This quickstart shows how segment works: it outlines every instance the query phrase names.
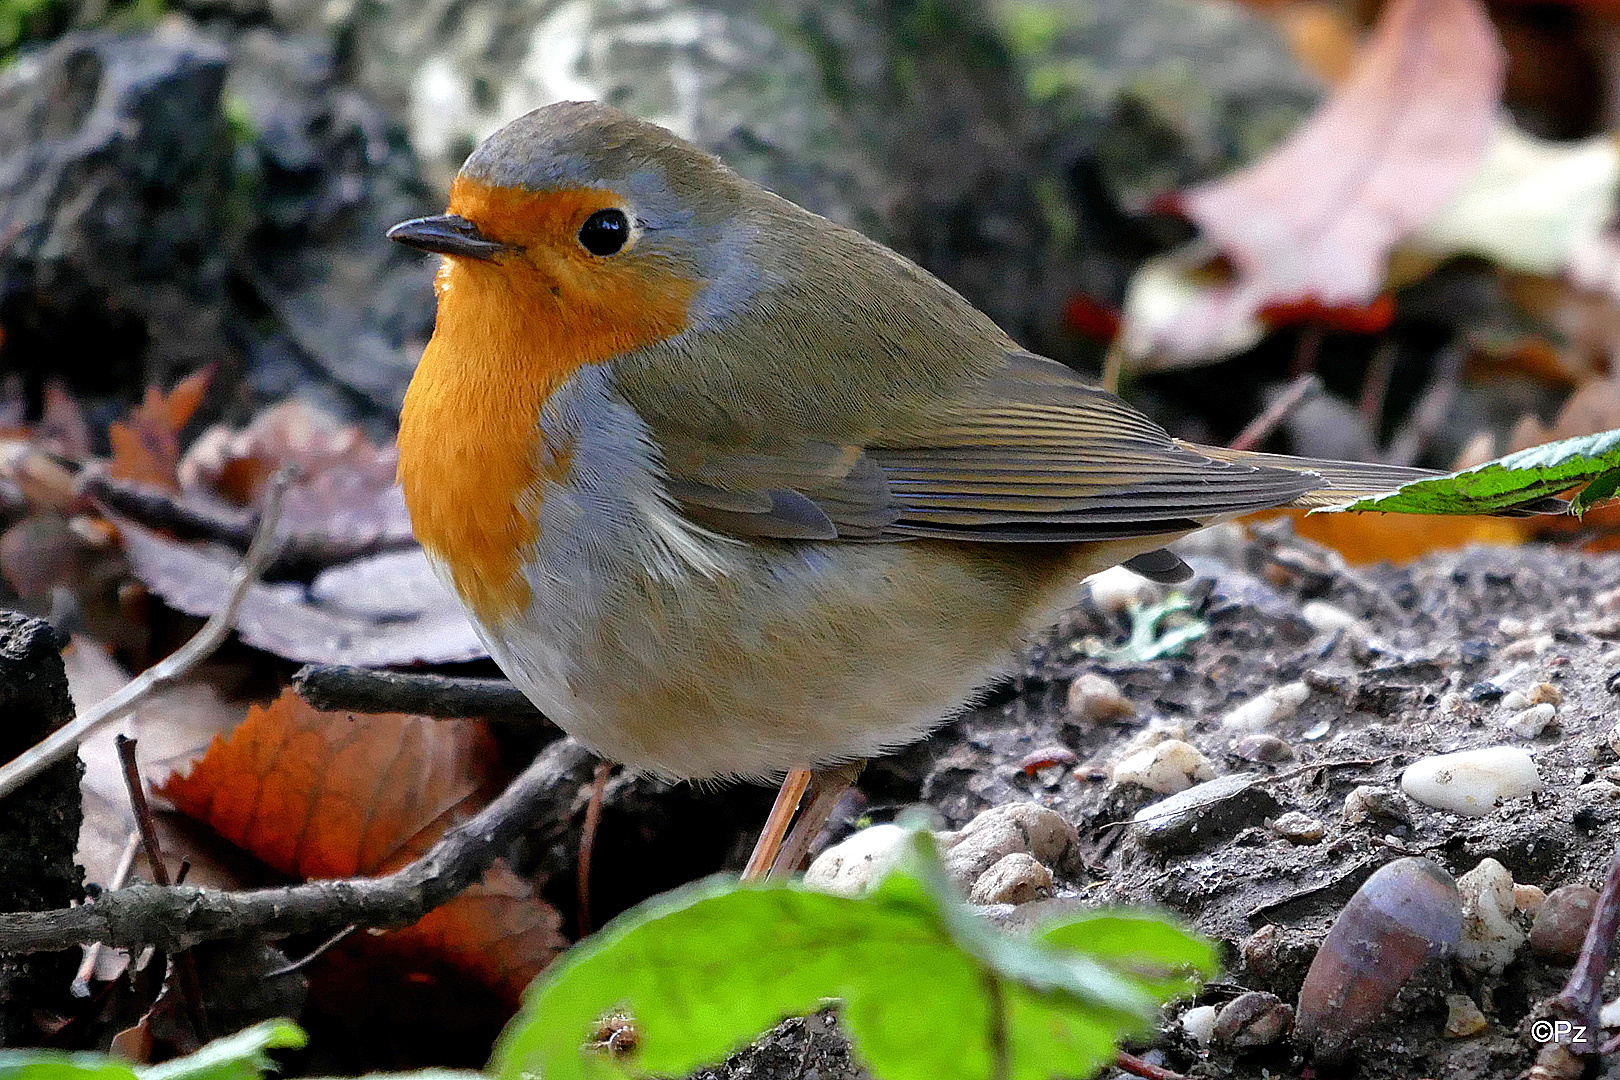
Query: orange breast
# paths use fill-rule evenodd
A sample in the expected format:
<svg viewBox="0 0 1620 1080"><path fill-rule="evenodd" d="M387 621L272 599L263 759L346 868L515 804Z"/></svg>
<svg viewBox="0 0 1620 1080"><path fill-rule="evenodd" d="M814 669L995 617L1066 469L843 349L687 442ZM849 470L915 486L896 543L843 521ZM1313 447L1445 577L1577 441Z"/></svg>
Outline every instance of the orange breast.
<svg viewBox="0 0 1620 1080"><path fill-rule="evenodd" d="M540 414L545 401L574 371L677 333L686 323L688 305L698 286L667 262L629 249L607 260L591 256L574 241L579 226L590 213L618 202L611 192L595 189L537 192L490 188L458 179L448 209L474 222L484 235L516 247L493 263L446 256L437 279L438 307L436 328L407 393L401 415L399 475L415 533L428 552L448 567L456 589L481 623L494 626L523 610L529 598L521 564L538 537L541 480L566 477L572 447L541 429Z"/></svg>

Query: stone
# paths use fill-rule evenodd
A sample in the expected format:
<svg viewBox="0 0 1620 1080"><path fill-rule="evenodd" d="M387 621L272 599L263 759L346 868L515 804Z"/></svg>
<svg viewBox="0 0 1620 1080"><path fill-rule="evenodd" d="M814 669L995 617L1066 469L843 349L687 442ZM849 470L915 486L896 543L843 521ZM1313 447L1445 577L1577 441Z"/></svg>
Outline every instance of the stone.
<svg viewBox="0 0 1620 1080"><path fill-rule="evenodd" d="M1502 802L1541 790L1542 782L1531 755L1518 747L1495 746L1423 758L1407 767L1401 778L1401 789L1407 796L1424 805L1468 816L1484 816Z"/></svg>
<svg viewBox="0 0 1620 1080"><path fill-rule="evenodd" d="M1144 848L1164 854L1179 854L1199 849L1205 843L1230 835L1247 826L1259 823L1277 809L1276 799L1250 775L1230 774L1200 784L1143 808L1133 817L1133 831Z"/></svg>
<svg viewBox="0 0 1620 1080"><path fill-rule="evenodd" d="M989 867L1011 853L1024 853L1045 866L1060 866L1078 850L1079 837L1072 824L1055 812L1033 802L1003 804L985 811L974 818L959 832L939 834L939 841L948 875L967 891Z"/></svg>
<svg viewBox="0 0 1620 1080"><path fill-rule="evenodd" d="M906 858L909 842L909 830L890 824L880 824L859 830L844 840L826 849L812 863L804 874L804 885L840 895L856 896L866 893Z"/></svg>
<svg viewBox="0 0 1620 1080"><path fill-rule="evenodd" d="M979 905L1002 904L1021 904L1052 896L1054 883L1051 871L1026 852L1013 852L1004 856L985 870L973 884L969 894L970 903Z"/></svg>

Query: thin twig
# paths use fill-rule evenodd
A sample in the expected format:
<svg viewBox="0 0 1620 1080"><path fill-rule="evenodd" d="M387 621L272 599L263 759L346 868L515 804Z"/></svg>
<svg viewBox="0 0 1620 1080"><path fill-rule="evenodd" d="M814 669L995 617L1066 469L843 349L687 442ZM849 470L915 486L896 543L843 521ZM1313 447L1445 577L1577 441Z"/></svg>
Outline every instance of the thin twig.
<svg viewBox="0 0 1620 1080"><path fill-rule="evenodd" d="M1375 435L1380 429L1388 390L1392 379L1399 350L1393 339L1386 339L1376 349L1366 371L1358 406L1358 410L1369 432Z"/></svg>
<svg viewBox="0 0 1620 1080"><path fill-rule="evenodd" d="M547 723L546 718L518 688L503 678L476 678L377 670L345 665L307 664L292 676L293 689L310 705L319 710L367 713L404 713L449 719L468 718L536 724Z"/></svg>
<svg viewBox="0 0 1620 1080"><path fill-rule="evenodd" d="M115 746L122 766L123 774L133 813L154 881L158 885L167 886L172 884L164 859L152 814L141 781L135 755L137 740L119 733L115 738Z"/></svg>
<svg viewBox="0 0 1620 1080"><path fill-rule="evenodd" d="M577 923L580 939L588 936L593 930L590 896L590 882L592 858L607 778L612 768L612 763L604 760L597 763L582 826L577 863Z"/></svg>
<svg viewBox="0 0 1620 1080"><path fill-rule="evenodd" d="M266 564L274 557L276 528L290 474L285 468L269 479L258 531L241 563L233 573L225 602L183 646L90 709L0 768L0 799L5 797L52 765L70 756L94 728L123 717L157 689L182 677L219 647L228 635L238 607Z"/></svg>
<svg viewBox="0 0 1620 1080"><path fill-rule="evenodd" d="M86 945L83 959L70 986L72 997L83 999L90 996L90 981L93 977L101 955L106 947L102 942L94 942ZM116 867L105 887L108 891L122 888L132 870L135 858L141 847L141 833L135 829L130 835Z"/></svg>
<svg viewBox="0 0 1620 1080"><path fill-rule="evenodd" d="M1307 372L1295 378L1268 408L1250 422L1228 445L1229 450L1252 450L1270 436L1281 423L1299 407L1318 393L1322 387L1321 379L1313 372Z"/></svg>
<svg viewBox="0 0 1620 1080"><path fill-rule="evenodd" d="M297 960L263 974L262 979L267 980L296 973L354 934L359 928L356 924L350 924L336 933L303 957Z"/></svg>
<svg viewBox="0 0 1620 1080"><path fill-rule="evenodd" d="M132 809L154 881L158 886L169 886L171 882L136 758L137 741L120 733L114 739ZM185 1009L196 1037L204 1044L212 1038L204 1005L200 979L194 955L187 951L179 951L171 955Z"/></svg>
<svg viewBox="0 0 1620 1080"><path fill-rule="evenodd" d="M105 894L92 903L52 911L0 913L0 954L58 950L97 940L125 947L152 945L174 952L207 940L248 936L272 938L301 933L328 933L347 924L388 929L410 925L481 878L490 865L534 824L563 821L595 756L575 740L567 737L549 745L502 794L472 818L448 831L422 858L384 877L323 880L287 887L228 892L185 886L136 885Z"/></svg>
<svg viewBox="0 0 1620 1080"><path fill-rule="evenodd" d="M1549 1004L1550 1011L1557 1017L1572 1022L1574 1037L1563 1044L1572 1052L1584 1056L1598 1052L1602 1028L1599 1018L1604 980L1613 961L1617 935L1620 931L1620 852L1616 852L1609 865L1598 901L1578 958L1563 989Z"/></svg>

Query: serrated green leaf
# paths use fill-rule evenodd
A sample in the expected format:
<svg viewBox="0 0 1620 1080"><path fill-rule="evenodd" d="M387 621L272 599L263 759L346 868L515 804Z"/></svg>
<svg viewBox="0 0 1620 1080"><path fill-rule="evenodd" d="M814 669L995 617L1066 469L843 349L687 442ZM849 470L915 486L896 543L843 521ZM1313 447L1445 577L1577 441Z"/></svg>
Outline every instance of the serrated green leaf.
<svg viewBox="0 0 1620 1080"><path fill-rule="evenodd" d="M1620 429L1535 446L1462 471L1412 482L1390 492L1313 512L1375 511L1420 514L1488 514L1511 509L1537 499L1557 495L1581 485L1606 484L1620 468ZM1600 485L1596 495L1578 497L1577 504L1585 507L1613 493L1616 485L1610 484L1606 492Z"/></svg>
<svg viewBox="0 0 1620 1080"><path fill-rule="evenodd" d="M1571 501L1570 512L1578 517L1582 516L1594 506L1615 497L1617 491L1620 491L1620 471L1614 471L1597 477L1576 495Z"/></svg>
<svg viewBox="0 0 1620 1080"><path fill-rule="evenodd" d="M46 1051L0 1051L0 1080L255 1080L274 1067L265 1050L302 1047L308 1039L302 1029L288 1020L271 1020L211 1042L194 1053L158 1065L138 1067L103 1054L82 1053L70 1054Z"/></svg>
<svg viewBox="0 0 1620 1080"><path fill-rule="evenodd" d="M863 898L835 896L792 885L739 886L729 879L712 879L645 903L562 957L531 987L523 1009L502 1035L489 1071L500 1080L573 1080L597 1076L679 1075L721 1059L787 1016L812 1011L828 999L842 999L844 1021L857 1053L881 1080L1035 1080L1088 1075L1112 1058L1118 1038L1147 1028L1164 998L1163 986L1185 991L1189 966L1211 971L1209 946L1145 915L1139 925L1114 912L1114 922L1094 922L1106 946L1093 953L1083 934L1066 941L1008 936L974 915L954 895L927 834L915 833L913 859ZM614 1009L628 1012L638 1032L634 1054L618 1059L582 1047L599 1018ZM1120 954L1133 939L1143 945L1149 962L1123 962Z"/></svg>
<svg viewBox="0 0 1620 1080"><path fill-rule="evenodd" d="M1105 909L1073 917L1040 930L1040 939L1054 945L1085 950L1103 964L1137 978L1158 997L1168 1000L1193 992L1203 980L1213 977L1219 969L1218 950L1213 942L1184 931L1149 912Z"/></svg>

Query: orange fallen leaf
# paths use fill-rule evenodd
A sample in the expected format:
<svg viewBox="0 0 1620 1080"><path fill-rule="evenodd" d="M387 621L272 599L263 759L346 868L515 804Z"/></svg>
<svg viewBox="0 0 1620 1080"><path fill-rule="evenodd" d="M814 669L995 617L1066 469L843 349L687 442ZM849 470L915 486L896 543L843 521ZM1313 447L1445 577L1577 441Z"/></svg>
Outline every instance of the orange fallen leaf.
<svg viewBox="0 0 1620 1080"><path fill-rule="evenodd" d="M113 453L107 467L109 472L120 479L151 485L170 492L178 491L179 434L200 404L213 374L213 368L205 368L182 380L168 394L154 387L148 387L143 401L123 421L111 423L108 434Z"/></svg>
<svg viewBox="0 0 1620 1080"><path fill-rule="evenodd" d="M189 775L172 778L159 789L178 809L287 875L309 879L382 874L412 861L453 825L475 814L497 788L494 745L485 725L472 721L440 721L396 714L356 715L317 712L288 690L267 708L254 707L230 737L217 737ZM407 929L380 937L390 966L408 980L419 965L425 973L448 968L475 979L515 1006L522 989L565 945L557 912L535 896L531 885L499 864L481 883Z"/></svg>
<svg viewBox="0 0 1620 1080"><path fill-rule="evenodd" d="M1300 510L1280 511L1293 518L1296 534L1339 552L1352 564L1371 564L1386 561L1401 565L1432 552L1455 549L1474 543L1513 546L1525 543L1535 535L1534 519L1484 516L1443 517L1369 513L1355 514L1309 514Z"/></svg>
<svg viewBox="0 0 1620 1080"><path fill-rule="evenodd" d="M1234 175L1188 190L1179 202L1207 238L1236 267L1236 281L1208 291L1167 325L1154 329L1150 350L1180 364L1220 356L1234 326L1246 325L1262 308L1312 300L1331 309L1370 303L1385 283L1389 253L1398 241L1441 211L1479 166L1494 131L1504 75L1504 56L1491 24L1477 0L1391 0L1350 77L1306 123L1267 157Z"/></svg>

